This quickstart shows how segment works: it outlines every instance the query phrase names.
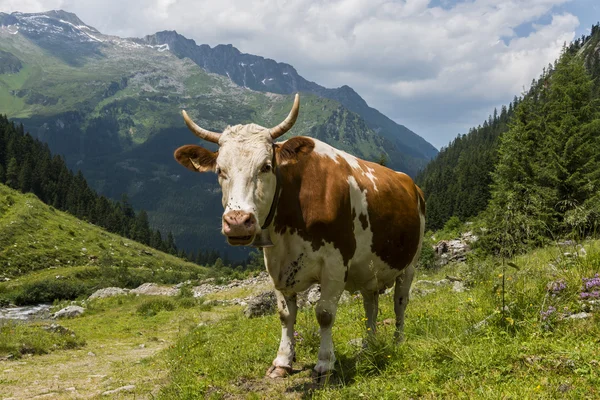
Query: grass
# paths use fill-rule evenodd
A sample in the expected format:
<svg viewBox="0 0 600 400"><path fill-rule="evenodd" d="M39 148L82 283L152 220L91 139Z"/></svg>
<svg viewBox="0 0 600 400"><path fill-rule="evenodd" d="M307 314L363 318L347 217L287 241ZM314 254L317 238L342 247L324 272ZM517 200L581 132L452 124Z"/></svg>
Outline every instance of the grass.
<svg viewBox="0 0 600 400"><path fill-rule="evenodd" d="M69 331L51 330L48 324L36 324L28 325L13 323L0 324L0 357L6 357L19 358L26 354L38 355L47 354L52 351L63 349L75 349L85 346L85 341Z"/></svg>
<svg viewBox="0 0 600 400"><path fill-rule="evenodd" d="M237 397L242 398L273 398L285 394L291 397L339 398L597 398L600 394L600 345L600 315L595 312L591 318L579 320L558 318L557 314L579 313L582 306L579 301L583 278L592 276L600 270L600 242L587 243L588 255L584 258L570 258L563 255L564 249L546 248L513 260L520 270L503 266L494 260L472 260L466 264L456 264L433 273L420 271L417 279L437 280L448 274L461 277L470 289L458 294L446 286L427 296L413 298L407 310L406 342L399 346L393 345L393 324L380 326L376 342L365 352L351 341L363 337L362 304L357 300L340 307L334 329L338 373L331 384L316 388L310 382L310 369L315 365L318 351L318 334L312 310L301 310L296 328L299 339L297 354L299 372L280 382L269 382L262 377L275 355L279 339L279 323L276 315L248 320L236 314L212 327L198 327L169 350L170 383L162 389L159 398ZM393 317L391 295L385 295L380 303L380 321ZM548 284L558 280L564 282L567 287L554 297L547 289ZM540 313L552 305L558 310L553 318L543 320ZM502 274L506 280L505 299L508 308L502 313Z"/></svg>
<svg viewBox="0 0 600 400"><path fill-rule="evenodd" d="M0 184L0 276L11 280L0 283L0 297L8 297L22 304L51 301L55 299L73 299L83 295L89 295L93 290L107 286L136 287L145 282L172 283L201 278L207 274L207 269L166 254L133 241L107 232L102 229L44 204L34 194L22 194Z"/></svg>
<svg viewBox="0 0 600 400"><path fill-rule="evenodd" d="M178 300L165 299L176 303L174 310L161 310L153 315L141 315L136 311L144 304L157 299L152 297L128 295L85 302L86 312L81 317L56 321L62 326L75 334L75 339L69 335L51 334L40 328L44 324L22 325L3 325L0 329L0 398L29 398L41 395L47 395L53 398L95 397L106 391L128 385L137 386L132 393L124 393L123 396L150 397L166 384L168 369L162 352L174 343L178 337L185 337L199 322L213 323L238 309L216 309L201 307L185 307L180 305ZM20 351L21 343L34 343L27 346L36 349L34 356L19 353L21 358L3 361L1 357L16 351ZM67 340L76 340L80 346L70 345ZM62 307L68 303L59 303L56 308Z"/></svg>

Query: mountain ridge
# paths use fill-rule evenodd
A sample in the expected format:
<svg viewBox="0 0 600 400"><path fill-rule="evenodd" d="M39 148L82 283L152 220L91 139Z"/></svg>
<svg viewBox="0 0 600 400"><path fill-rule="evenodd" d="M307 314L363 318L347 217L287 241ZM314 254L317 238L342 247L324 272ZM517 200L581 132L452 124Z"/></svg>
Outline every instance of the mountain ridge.
<svg viewBox="0 0 600 400"><path fill-rule="evenodd" d="M291 94L298 91L313 93L339 102L351 111L361 115L369 127L387 139L392 148L415 157L424 157L429 160L437 154L437 149L406 127L395 122L367 104L365 100L353 89L349 85L344 85L338 88L326 88L302 77L292 65L267 58L242 52L231 44L224 45L220 44L212 48L205 44L197 45L193 39L189 39L173 30L158 32L152 35L148 35L141 39L131 39L137 42L152 45L167 45L171 52L180 58L187 57L207 71L227 76L238 85L262 92L271 92L281 94Z"/></svg>

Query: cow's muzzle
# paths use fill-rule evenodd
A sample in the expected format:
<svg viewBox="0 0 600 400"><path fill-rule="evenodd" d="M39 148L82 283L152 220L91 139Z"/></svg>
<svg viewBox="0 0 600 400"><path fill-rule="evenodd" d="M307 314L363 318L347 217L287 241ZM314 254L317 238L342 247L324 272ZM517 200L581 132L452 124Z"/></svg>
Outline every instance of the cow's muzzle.
<svg viewBox="0 0 600 400"><path fill-rule="evenodd" d="M252 214L242 211L237 210L235 211L230 211L223 215L223 220L222 224L223 228L223 233L227 238L229 245L248 245L252 243L257 232L257 224L256 217Z"/></svg>

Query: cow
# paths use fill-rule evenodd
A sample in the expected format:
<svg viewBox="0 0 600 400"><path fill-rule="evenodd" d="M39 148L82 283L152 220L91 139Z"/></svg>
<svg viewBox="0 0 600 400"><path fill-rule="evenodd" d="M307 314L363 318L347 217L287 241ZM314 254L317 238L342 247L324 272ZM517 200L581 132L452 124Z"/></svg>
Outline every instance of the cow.
<svg viewBox="0 0 600 400"><path fill-rule="evenodd" d="M334 369L335 360L332 332L338 301L344 290L362 293L366 318L366 327L369 334L375 334L379 293L394 285L395 335L400 342L403 337L404 315L409 299L409 292L422 244L425 222L425 203L422 191L406 174L394 171L376 163L362 160L314 138L297 136L281 142L274 141L292 128L298 116L300 103L297 93L292 108L285 120L271 129L254 124L228 126L221 134L198 127L183 110L185 124L199 138L219 145L216 153L196 145L185 145L175 150L174 157L183 166L195 172L216 172L222 191L222 231L230 245L254 245L263 248L265 264L274 286L282 329L278 352L266 375L272 378L284 377L291 373L295 354L294 326L298 308L296 295L318 282L321 286L321 295L315 307L316 318L320 328L320 347L314 373L318 377L328 376Z"/></svg>

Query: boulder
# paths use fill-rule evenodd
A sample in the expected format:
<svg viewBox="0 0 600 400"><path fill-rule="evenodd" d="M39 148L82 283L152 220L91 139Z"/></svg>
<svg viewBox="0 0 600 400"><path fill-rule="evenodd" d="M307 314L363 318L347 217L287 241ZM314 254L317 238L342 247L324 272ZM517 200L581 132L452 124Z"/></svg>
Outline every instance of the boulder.
<svg viewBox="0 0 600 400"><path fill-rule="evenodd" d="M179 293L179 289L171 287L160 286L154 283L145 283L135 289L133 289L129 292L138 295L153 295L174 296Z"/></svg>
<svg viewBox="0 0 600 400"><path fill-rule="evenodd" d="M92 294L89 298L89 300L100 298L104 298L116 296L121 295L126 295L129 291L128 289L124 289L116 287L108 287L106 288L97 290L97 291Z"/></svg>
<svg viewBox="0 0 600 400"><path fill-rule="evenodd" d="M52 318L56 319L63 318L71 318L76 317L84 313L85 309L83 307L71 305L64 308L58 311L52 315Z"/></svg>
<svg viewBox="0 0 600 400"><path fill-rule="evenodd" d="M266 291L255 296L247 300L247 305L244 313L246 317L251 318L266 315L272 314L276 312L276 297L274 291Z"/></svg>

